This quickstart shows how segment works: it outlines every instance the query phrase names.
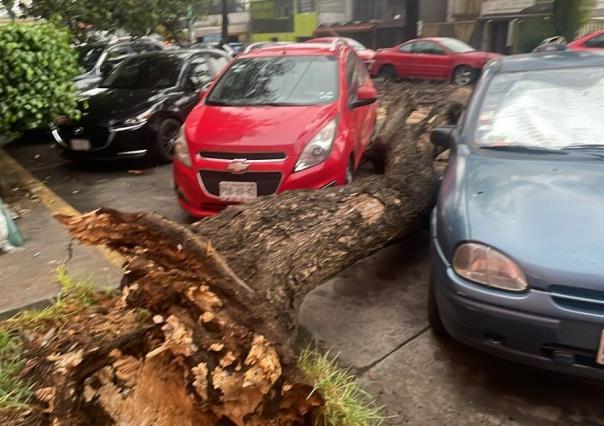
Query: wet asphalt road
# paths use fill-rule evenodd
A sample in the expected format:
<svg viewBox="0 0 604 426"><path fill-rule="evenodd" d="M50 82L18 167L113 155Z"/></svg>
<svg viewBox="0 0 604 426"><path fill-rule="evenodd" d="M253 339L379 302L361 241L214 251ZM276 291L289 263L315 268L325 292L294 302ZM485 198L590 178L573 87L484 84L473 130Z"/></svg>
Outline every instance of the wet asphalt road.
<svg viewBox="0 0 604 426"><path fill-rule="evenodd" d="M384 250L350 268L309 295L301 310L301 320L305 328L322 344L340 355L340 359L356 371L360 381L378 399L378 404L386 406L387 425L527 425L533 426L568 425L604 425L604 387L555 374L547 373L502 361L467 348L449 340L440 340L433 337L428 327L425 308L428 249L426 232L419 232L407 241ZM186 223L192 221L178 206L173 190L171 167L167 165L158 167L139 161L73 164L63 159L50 143L15 143L6 149L22 165L80 212L109 207L130 211L155 211L177 222Z"/></svg>
<svg viewBox="0 0 604 426"><path fill-rule="evenodd" d="M174 221L189 224L192 220L178 205L173 189L172 170L171 165L154 165L142 160L120 160L101 162L92 162L74 163L62 158L58 148L43 139L39 141L8 144L6 151L39 180L43 182L81 213L104 207L114 208L126 211L155 211Z"/></svg>

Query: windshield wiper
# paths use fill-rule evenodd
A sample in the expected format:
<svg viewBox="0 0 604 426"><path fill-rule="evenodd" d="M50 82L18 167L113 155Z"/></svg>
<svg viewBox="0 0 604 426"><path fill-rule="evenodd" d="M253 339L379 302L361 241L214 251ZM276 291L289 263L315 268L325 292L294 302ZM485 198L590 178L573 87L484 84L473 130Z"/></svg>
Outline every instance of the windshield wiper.
<svg viewBox="0 0 604 426"><path fill-rule="evenodd" d="M551 149L539 147L534 147L522 145L494 145L492 146L481 146L480 149L499 151L511 152L526 153L534 153L555 154L568 155L568 153L557 149Z"/></svg>

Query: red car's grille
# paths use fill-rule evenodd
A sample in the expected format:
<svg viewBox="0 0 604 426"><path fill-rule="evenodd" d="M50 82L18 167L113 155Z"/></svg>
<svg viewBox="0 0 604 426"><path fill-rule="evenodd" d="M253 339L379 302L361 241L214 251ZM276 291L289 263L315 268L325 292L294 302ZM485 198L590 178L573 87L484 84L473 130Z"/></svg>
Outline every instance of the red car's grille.
<svg viewBox="0 0 604 426"><path fill-rule="evenodd" d="M198 155L202 158L210 159L229 160L237 160L244 159L250 161L259 161L282 160L286 159L286 154L277 152L261 153L241 153L201 151Z"/></svg>
<svg viewBox="0 0 604 426"><path fill-rule="evenodd" d="M249 173L238 175L232 174L228 172L206 171L201 171L200 176L206 191L213 196L219 196L219 185L221 181L236 182L253 182L257 183L258 196L274 195L277 191L282 177L281 173L275 172L267 172Z"/></svg>

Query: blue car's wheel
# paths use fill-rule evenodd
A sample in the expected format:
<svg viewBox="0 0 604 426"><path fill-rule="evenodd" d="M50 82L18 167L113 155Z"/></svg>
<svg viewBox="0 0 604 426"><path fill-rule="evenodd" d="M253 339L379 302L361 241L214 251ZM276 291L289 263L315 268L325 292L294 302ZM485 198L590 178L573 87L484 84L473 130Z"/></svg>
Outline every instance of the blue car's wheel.
<svg viewBox="0 0 604 426"><path fill-rule="evenodd" d="M431 276L429 281L428 304L428 315L429 323L431 327L434 334L438 336L448 336L448 334L441 319L436 299L435 288L435 282L433 277Z"/></svg>

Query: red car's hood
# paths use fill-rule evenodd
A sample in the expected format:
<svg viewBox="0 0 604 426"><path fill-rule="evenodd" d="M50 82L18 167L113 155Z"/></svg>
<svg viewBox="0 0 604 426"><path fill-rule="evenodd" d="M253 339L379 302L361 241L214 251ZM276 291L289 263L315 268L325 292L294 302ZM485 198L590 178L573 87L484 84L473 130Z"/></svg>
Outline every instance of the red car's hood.
<svg viewBox="0 0 604 426"><path fill-rule="evenodd" d="M197 151L202 150L236 152L256 152L261 150L276 151L294 154L300 153L304 146L336 112L336 104L305 106L244 106L240 107L224 106L213 106L202 103L193 110L186 121L185 128L186 137L192 150Z"/></svg>

